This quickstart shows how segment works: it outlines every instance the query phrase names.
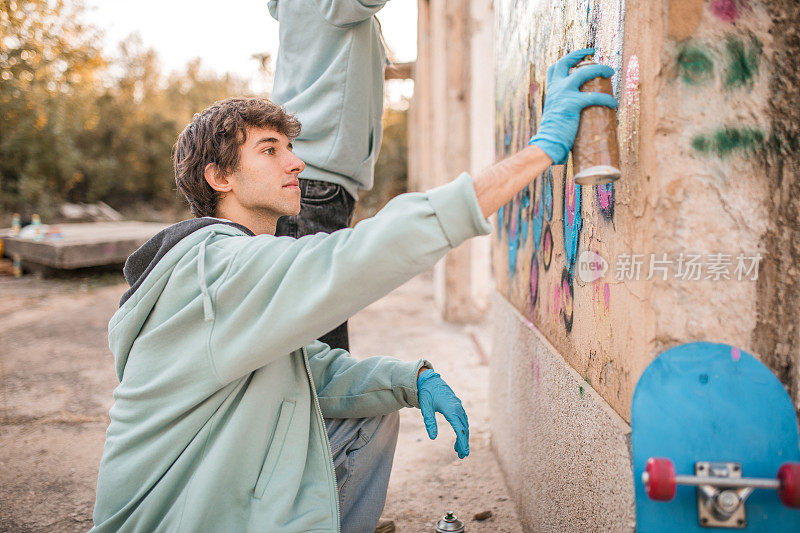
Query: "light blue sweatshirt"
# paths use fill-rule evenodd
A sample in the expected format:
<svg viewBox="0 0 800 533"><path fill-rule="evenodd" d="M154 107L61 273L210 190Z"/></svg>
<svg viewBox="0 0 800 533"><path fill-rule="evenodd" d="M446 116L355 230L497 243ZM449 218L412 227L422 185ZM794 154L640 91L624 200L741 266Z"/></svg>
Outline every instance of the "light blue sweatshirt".
<svg viewBox="0 0 800 533"><path fill-rule="evenodd" d="M381 143L385 54L379 35L378 25L373 15L383 7L387 0L268 0L269 13L279 22L280 42L277 58L272 100L296 114L302 125L301 135L293 142L295 154L307 164L300 177L340 184L356 199L358 189L372 189L374 168Z"/></svg>
<svg viewBox="0 0 800 533"><path fill-rule="evenodd" d="M119 378L99 471L94 516L95 531L275 532L337 532L340 526L335 475L323 418L370 417L389 413L403 407L418 407L416 374L426 361L404 362L388 357L353 358L314 339L430 266L465 239L492 231L479 208L470 176L464 174L451 183L425 193L409 193L393 199L381 212L350 229L298 238L250 235L246 228L214 219L198 219L174 225L195 224L186 235L170 242L162 233L136 253L147 255L109 326L109 340ZM126 266L126 276L138 259L133 256Z"/></svg>

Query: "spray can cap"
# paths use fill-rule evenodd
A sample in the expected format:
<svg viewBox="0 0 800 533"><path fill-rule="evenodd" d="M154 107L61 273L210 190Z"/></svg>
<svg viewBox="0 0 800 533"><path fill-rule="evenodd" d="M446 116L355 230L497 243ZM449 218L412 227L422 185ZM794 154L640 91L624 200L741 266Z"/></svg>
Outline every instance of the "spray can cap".
<svg viewBox="0 0 800 533"><path fill-rule="evenodd" d="M435 531L438 533L462 533L465 531L463 522L462 522L455 516L453 511L448 511L442 519L438 521Z"/></svg>

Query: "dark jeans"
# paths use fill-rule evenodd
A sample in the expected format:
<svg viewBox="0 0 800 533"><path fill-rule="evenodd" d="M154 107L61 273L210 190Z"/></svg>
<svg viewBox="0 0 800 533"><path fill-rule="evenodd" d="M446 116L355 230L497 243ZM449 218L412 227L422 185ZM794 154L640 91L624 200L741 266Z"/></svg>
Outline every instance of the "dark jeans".
<svg viewBox="0 0 800 533"><path fill-rule="evenodd" d="M330 233L347 227L351 224L355 203L355 199L340 185L322 181L304 179L300 178L301 198L301 210L298 216L284 216L277 221L276 236L290 236L296 238L321 232ZM334 348L341 348L349 351L349 342L347 321L318 339Z"/></svg>

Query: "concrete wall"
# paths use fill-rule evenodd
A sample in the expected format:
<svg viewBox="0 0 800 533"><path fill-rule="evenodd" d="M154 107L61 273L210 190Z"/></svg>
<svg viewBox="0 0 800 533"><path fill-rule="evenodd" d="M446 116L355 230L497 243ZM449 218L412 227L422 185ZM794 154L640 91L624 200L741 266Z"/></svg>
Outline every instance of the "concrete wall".
<svg viewBox="0 0 800 533"><path fill-rule="evenodd" d="M605 531L631 531L634 522L633 503L633 479L628 470L630 441L630 427L585 382L581 375L569 366L541 333L530 325L505 299L497 295L493 305L494 343L490 372L491 390L492 441L515 504L526 531L590 532Z"/></svg>
<svg viewBox="0 0 800 533"><path fill-rule="evenodd" d="M798 73L800 9L794 1L718 0L666 0L648 3L618 0L499 0L494 3L496 60L495 149L499 159L522 148L540 120L547 67L564 53L591 44L597 48L596 58L618 70L613 85L620 101L618 133L622 158L622 180L605 187L576 187L571 164L551 167L499 212L493 245L493 262L497 291L492 372L494 444L527 531L628 530L632 528L632 479L627 441L631 397L641 371L661 352L674 345L699 340L732 343L758 356L776 372L800 407L800 281L797 264L800 253L798 130ZM602 256L609 270L597 280L581 275L581 253ZM746 270L757 263L758 275ZM640 263L638 280L633 265Z"/></svg>

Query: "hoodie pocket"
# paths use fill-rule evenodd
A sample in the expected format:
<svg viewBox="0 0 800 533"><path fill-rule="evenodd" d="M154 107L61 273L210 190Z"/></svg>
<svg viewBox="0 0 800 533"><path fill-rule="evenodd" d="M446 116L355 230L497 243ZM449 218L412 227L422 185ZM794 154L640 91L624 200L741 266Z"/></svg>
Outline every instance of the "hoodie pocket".
<svg viewBox="0 0 800 533"><path fill-rule="evenodd" d="M286 400L282 402L276 427L271 441L268 447L264 461L254 489L254 497L260 500L264 494L267 484L272 476L281 455L288 431L292 420L295 407L295 402Z"/></svg>

